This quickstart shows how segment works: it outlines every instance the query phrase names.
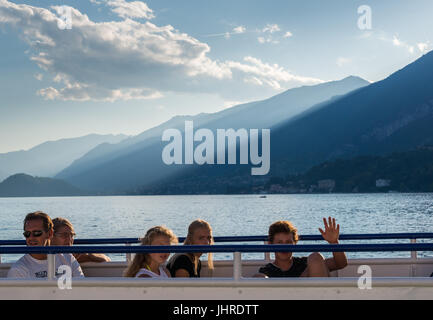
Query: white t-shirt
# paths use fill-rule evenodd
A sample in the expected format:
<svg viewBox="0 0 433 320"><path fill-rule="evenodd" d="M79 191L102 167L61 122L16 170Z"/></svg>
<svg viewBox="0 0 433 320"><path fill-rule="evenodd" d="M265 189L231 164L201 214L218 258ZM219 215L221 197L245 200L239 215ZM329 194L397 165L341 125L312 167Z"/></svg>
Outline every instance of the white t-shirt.
<svg viewBox="0 0 433 320"><path fill-rule="evenodd" d="M48 273L48 259L40 260L33 258L30 254L26 254L15 263L10 269L7 276L9 278L46 278ZM71 267L72 277L85 277L79 264L75 258L72 254L56 254L55 257L56 273L56 277L60 276L64 273L59 271L59 266L65 265Z"/></svg>
<svg viewBox="0 0 433 320"><path fill-rule="evenodd" d="M145 268L141 268L137 273L135 277L139 277L139 276L144 274L149 276L152 278L168 278L168 276L163 267L161 266L160 265L159 270L160 274L159 275Z"/></svg>

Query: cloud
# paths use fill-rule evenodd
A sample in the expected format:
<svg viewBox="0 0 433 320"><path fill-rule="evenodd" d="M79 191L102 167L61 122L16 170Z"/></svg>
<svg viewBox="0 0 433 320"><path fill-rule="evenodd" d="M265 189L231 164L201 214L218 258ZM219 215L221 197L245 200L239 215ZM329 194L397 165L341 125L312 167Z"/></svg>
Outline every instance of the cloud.
<svg viewBox="0 0 433 320"><path fill-rule="evenodd" d="M0 25L5 24L15 27L20 36L28 45L30 58L44 71L45 83L50 76L54 84L38 90L37 94L46 99L81 101L109 101L139 99L156 99L162 97L165 92L184 92L217 93L231 100L245 98L238 91L248 91L249 86L268 88L275 90L301 84L322 82L318 79L295 75L275 64L269 64L250 56L245 58L243 62L212 60L208 55L211 49L209 45L175 29L170 25L158 26L148 21L140 22L127 18L121 21L92 22L88 16L69 6L72 25L71 30L61 30L58 26L59 19L64 7L54 6L49 9L35 7L24 4L19 5L4 0L0 0ZM246 31L246 27L240 26L232 30L238 33Z"/></svg>
<svg viewBox="0 0 433 320"><path fill-rule="evenodd" d="M412 54L414 53L414 46L410 45L405 42L401 41L395 34L392 41L394 46L400 47L404 47L405 48Z"/></svg>
<svg viewBox="0 0 433 320"><path fill-rule="evenodd" d="M276 90L280 90L283 86L294 82L304 84L315 84L323 82L322 80L314 78L294 75L277 64L268 64L263 62L259 59L249 56L244 58L244 63L229 61L228 65L232 70L236 70L241 72L245 75L244 82L260 86L268 86Z"/></svg>
<svg viewBox="0 0 433 320"><path fill-rule="evenodd" d="M283 37L286 38L291 37L294 35L289 31L287 31L284 35Z"/></svg>
<svg viewBox="0 0 433 320"><path fill-rule="evenodd" d="M42 81L43 79L43 74L39 73L35 74L34 76L37 80Z"/></svg>
<svg viewBox="0 0 433 320"><path fill-rule="evenodd" d="M37 94L49 100L78 101L90 101L88 100L98 101L113 102L117 100L126 100L124 101L135 99L154 99L161 98L163 94L147 89L119 89L111 90L95 86L76 83L73 84L67 84L66 87L59 90L55 88L51 87L39 90Z"/></svg>
<svg viewBox="0 0 433 320"><path fill-rule="evenodd" d="M406 41L401 40L399 36L395 34L391 37L384 32L381 32L376 38L382 41L386 42L391 43L396 47L403 48L409 52L411 54L416 54L416 49L418 49L419 53L423 54L427 52L430 45L429 41L423 42L419 42L415 44L406 42ZM369 34L370 38L371 34Z"/></svg>
<svg viewBox="0 0 433 320"><path fill-rule="evenodd" d="M148 7L146 3L139 1L126 2L125 0L109 0L106 4L111 7L111 11L123 18L132 18L132 19L136 18L153 19L155 16L152 10Z"/></svg>
<svg viewBox="0 0 433 320"><path fill-rule="evenodd" d="M268 43L277 44L280 42L277 40L275 40L271 37L258 37L257 39L259 43L263 44Z"/></svg>
<svg viewBox="0 0 433 320"><path fill-rule="evenodd" d="M265 33L271 33L271 34L276 32L281 31L278 25L276 24L267 24L265 28L262 29L262 32Z"/></svg>
<svg viewBox="0 0 433 320"><path fill-rule="evenodd" d="M243 26L240 26L233 28L232 32L219 33L215 34L209 34L202 36L205 37L220 37L222 36L227 39L230 39L232 34L233 35L242 34L246 32L246 28Z"/></svg>
<svg viewBox="0 0 433 320"><path fill-rule="evenodd" d="M235 28L234 27L233 32L235 34L241 34L246 32L246 28L243 26L239 26Z"/></svg>
<svg viewBox="0 0 433 320"><path fill-rule="evenodd" d="M423 54L427 52L429 50L430 44L428 41L423 43L421 42L422 43L417 43L418 50Z"/></svg>
<svg viewBox="0 0 433 320"><path fill-rule="evenodd" d="M62 89L48 88L39 92L43 97L74 100L100 99L100 92L108 92L108 99L123 99L157 97L160 90L181 90L179 83L186 83L199 76L221 79L231 77L231 71L222 64L207 57L210 49L208 45L176 30L171 26L159 27L149 22L141 23L129 19L119 22L93 22L85 15L71 7L72 30L60 30L57 25L59 19L55 13L46 9L2 1L0 5L0 23L7 23L15 26L32 50L32 60L42 69L51 74L66 86ZM154 89L155 93L136 93L143 89L147 90ZM61 11L61 7L51 7L58 15Z"/></svg>

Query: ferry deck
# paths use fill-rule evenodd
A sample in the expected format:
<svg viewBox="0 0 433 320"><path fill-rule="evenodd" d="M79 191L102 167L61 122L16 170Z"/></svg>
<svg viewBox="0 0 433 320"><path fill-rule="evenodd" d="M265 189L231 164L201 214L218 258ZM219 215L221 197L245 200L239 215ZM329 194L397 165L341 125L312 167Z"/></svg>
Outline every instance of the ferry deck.
<svg viewBox="0 0 433 320"><path fill-rule="evenodd" d="M433 252L433 243L419 243L416 239L433 239L433 233L402 233L400 234L372 234L340 235L341 244L337 245L265 245L235 244L221 245L220 242L233 242L266 241L266 236L234 237L215 237L216 244L211 246L140 246L138 238L118 239L88 239L76 240L74 246L26 247L23 240L4 240L0 242L0 254L22 254L30 252L48 253L48 279L10 279L5 277L12 263L0 263L0 299L139 299L178 300L223 300L338 299L433 299L433 257L418 257L417 251ZM271 261L270 253L277 251L302 252L305 256L312 252L330 252L334 251L357 252L410 252L410 258L382 258L348 259L348 266L343 269L332 272L330 278L253 278L260 267ZM206 260L202 261L201 278L191 279L172 278L168 280L127 278L121 277L133 254L139 252L233 252L233 260L214 260L214 270L208 270ZM54 267L53 254L62 252L69 253L88 252L111 253L126 253L126 260L102 263L87 263L81 265L85 275L83 279L72 279L71 289L62 289L54 275ZM411 243L344 244L344 240L364 240L387 239L408 239ZM242 260L242 253L263 252L264 259ZM320 240L320 236L307 236L299 237L303 241Z"/></svg>

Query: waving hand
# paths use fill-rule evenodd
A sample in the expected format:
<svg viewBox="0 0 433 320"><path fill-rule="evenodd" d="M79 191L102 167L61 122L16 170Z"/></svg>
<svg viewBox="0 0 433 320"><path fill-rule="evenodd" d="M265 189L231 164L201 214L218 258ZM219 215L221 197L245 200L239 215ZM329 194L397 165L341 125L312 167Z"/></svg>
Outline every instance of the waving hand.
<svg viewBox="0 0 433 320"><path fill-rule="evenodd" d="M325 228L324 232L320 227L319 229L320 233L321 233L324 240L331 244L335 244L338 243L339 234L339 230L340 228L338 223L336 226L336 223L335 218L328 217L328 222L324 217L323 220Z"/></svg>

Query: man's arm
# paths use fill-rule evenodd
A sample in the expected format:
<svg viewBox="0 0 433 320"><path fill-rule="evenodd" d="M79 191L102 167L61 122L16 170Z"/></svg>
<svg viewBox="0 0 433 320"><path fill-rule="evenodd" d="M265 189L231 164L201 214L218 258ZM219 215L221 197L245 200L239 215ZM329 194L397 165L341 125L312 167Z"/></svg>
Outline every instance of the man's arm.
<svg viewBox="0 0 433 320"><path fill-rule="evenodd" d="M82 254L77 254L73 256L77 259L77 261L80 263L91 262L108 262L112 260L107 256L103 254L84 253Z"/></svg>

